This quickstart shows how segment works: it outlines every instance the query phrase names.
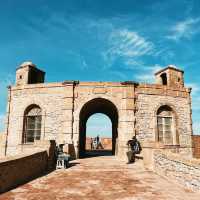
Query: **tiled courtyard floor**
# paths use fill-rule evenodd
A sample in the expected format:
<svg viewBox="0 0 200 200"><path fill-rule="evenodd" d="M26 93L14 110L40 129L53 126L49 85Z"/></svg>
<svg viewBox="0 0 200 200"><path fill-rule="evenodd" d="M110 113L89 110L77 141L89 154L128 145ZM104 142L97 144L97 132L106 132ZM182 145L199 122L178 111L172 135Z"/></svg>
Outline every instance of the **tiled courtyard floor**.
<svg viewBox="0 0 200 200"><path fill-rule="evenodd" d="M44 200L48 199L53 200L60 200L64 199L69 200L114 200L112 199L121 200L194 200L200 200L200 194L195 193L188 191L181 187L168 181L153 173L144 169L139 160L134 164L128 165L118 160L111 156L103 157L96 157L79 160L74 161L74 165L70 168L65 170L63 169L55 171L45 176L44 176L4 194L0 195L0 200Z"/></svg>

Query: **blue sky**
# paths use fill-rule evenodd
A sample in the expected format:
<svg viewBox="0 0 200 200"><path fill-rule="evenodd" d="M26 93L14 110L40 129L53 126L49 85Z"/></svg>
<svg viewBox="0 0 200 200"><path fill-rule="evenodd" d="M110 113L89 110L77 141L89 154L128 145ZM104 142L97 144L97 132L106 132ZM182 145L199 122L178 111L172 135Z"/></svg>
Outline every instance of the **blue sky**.
<svg viewBox="0 0 200 200"><path fill-rule="evenodd" d="M0 23L1 27L0 36L0 113L1 122L3 120L6 108L6 85L14 83L16 66L27 60L31 60L41 68L47 72L46 80L49 82L54 81L72 80L91 81L115 81L132 80L142 82L154 82L153 73L157 70L169 64L173 64L185 71L185 78L186 86L193 86L193 117L195 133L200 132L200 108L199 104L200 100L199 76L200 54L200 0L170 0L166 1L146 0L116 0L58 0L60 1L42 0L29 1L21 0L7 0L0 3Z"/></svg>
<svg viewBox="0 0 200 200"><path fill-rule="evenodd" d="M93 137L93 138L97 136L98 134L101 137L112 137L112 124L110 118L104 114L98 113L89 117L89 118L86 125L86 136L89 137Z"/></svg>

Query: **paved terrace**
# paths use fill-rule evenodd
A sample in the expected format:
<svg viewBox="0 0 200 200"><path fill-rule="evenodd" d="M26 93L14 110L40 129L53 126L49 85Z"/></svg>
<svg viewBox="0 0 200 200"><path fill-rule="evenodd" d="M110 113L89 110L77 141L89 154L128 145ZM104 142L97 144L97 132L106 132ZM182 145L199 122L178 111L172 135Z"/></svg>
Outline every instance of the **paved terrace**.
<svg viewBox="0 0 200 200"><path fill-rule="evenodd" d="M72 162L72 166L68 169L63 169L57 170L45 176L39 178L33 181L4 194L0 195L0 200L42 200L46 199L53 200L61 200L65 199L70 200L114 200L112 199L121 200L194 200L200 200L200 194L189 191L151 172L146 170L142 167L141 162L137 160L135 164L128 165L111 156L106 156L104 157L96 157L77 160Z"/></svg>

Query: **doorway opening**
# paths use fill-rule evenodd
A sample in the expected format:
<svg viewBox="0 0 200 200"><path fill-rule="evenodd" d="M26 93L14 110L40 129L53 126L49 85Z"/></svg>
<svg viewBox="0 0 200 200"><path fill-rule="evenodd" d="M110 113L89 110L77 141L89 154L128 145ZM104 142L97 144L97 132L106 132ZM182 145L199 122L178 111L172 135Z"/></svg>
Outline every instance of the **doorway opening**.
<svg viewBox="0 0 200 200"><path fill-rule="evenodd" d="M87 155L112 155L112 123L110 119L107 115L101 113L97 113L92 115L88 118L86 125L86 143L85 150Z"/></svg>
<svg viewBox="0 0 200 200"><path fill-rule="evenodd" d="M115 155L117 150L117 139L118 135L117 131L118 125L118 112L116 106L110 101L106 99L101 98L97 98L92 100L91 100L85 104L81 110L80 114L79 123L79 156L80 158L92 156L111 155ZM105 143L107 142L109 143L108 141L104 141L103 137L107 136L105 132L102 132L105 130L106 124L102 124L103 125L99 128L98 132L92 133L88 125L90 125L90 121L95 115L97 119L101 116L101 119L107 120L107 126L110 122L110 134L108 134L109 130L109 126L108 125L107 133L109 137L108 138L110 137L110 144L106 147ZM97 141L94 141L94 145L92 148L91 142L91 138ZM101 143L98 147L96 146L98 142L98 134L99 136L99 140ZM97 122L101 124L102 122ZM109 148L107 149L102 149L104 148ZM93 148L95 149L90 149Z"/></svg>
<svg viewBox="0 0 200 200"><path fill-rule="evenodd" d="M163 85L167 85L167 75L168 74L164 73L159 77L161 77L162 83Z"/></svg>

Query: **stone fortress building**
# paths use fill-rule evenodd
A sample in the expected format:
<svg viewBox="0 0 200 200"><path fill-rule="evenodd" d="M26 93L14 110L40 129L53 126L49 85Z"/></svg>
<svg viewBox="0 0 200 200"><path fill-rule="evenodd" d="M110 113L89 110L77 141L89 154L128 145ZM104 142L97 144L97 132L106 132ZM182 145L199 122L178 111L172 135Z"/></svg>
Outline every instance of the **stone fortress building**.
<svg viewBox="0 0 200 200"><path fill-rule="evenodd" d="M152 150L161 148L180 153L188 156L192 156L192 141L191 96L190 98L191 88L184 88L184 72L171 65L159 71L155 74L156 84L149 84L137 83L132 81L118 82L92 82L66 81L58 83L45 83L45 73L39 69L31 62L25 62L16 69L16 85L8 87L8 97L5 147L5 155L15 155L27 151L32 151L45 144L44 141L55 140L58 145L63 143L68 145L69 153L76 158L84 156L85 151L86 133L86 123L89 117L95 113L101 113L105 114L111 119L112 125L112 152L121 159L125 159L127 150L127 141L136 135L140 142L143 148L142 155L147 163L151 158L151 154Z"/></svg>

